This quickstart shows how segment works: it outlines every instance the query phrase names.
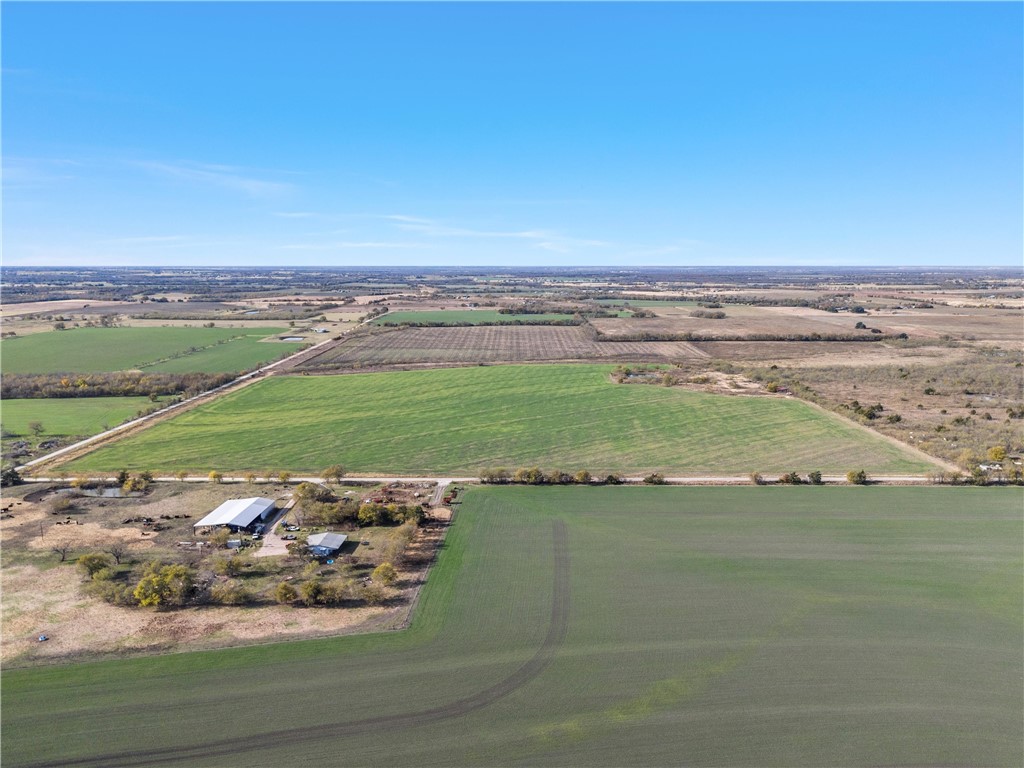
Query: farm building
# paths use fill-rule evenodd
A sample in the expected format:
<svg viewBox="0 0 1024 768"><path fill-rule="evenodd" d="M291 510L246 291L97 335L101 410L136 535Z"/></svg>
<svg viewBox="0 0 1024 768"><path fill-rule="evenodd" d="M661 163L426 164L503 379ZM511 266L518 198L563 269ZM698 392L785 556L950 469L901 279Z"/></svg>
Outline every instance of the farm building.
<svg viewBox="0 0 1024 768"><path fill-rule="evenodd" d="M348 537L344 534L330 533L311 534L307 540L307 545L313 555L318 556L329 556L335 554L342 546Z"/></svg>
<svg viewBox="0 0 1024 768"><path fill-rule="evenodd" d="M194 528L224 526L233 531L245 529L268 520L275 510L275 502L271 499L259 497L228 500L194 524Z"/></svg>

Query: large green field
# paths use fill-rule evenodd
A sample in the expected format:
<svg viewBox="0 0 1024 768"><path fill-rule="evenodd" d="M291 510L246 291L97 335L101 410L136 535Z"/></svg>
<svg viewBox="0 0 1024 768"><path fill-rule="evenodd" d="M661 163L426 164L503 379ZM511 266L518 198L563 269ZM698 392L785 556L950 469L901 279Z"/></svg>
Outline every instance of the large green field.
<svg viewBox="0 0 1024 768"><path fill-rule="evenodd" d="M29 422L39 421L43 426L42 436L85 436L98 433L106 427L112 427L135 415L138 411L156 405L146 397L96 397L92 398L51 398L3 400L0 404L0 421L5 432L17 436L25 436L30 434Z"/></svg>
<svg viewBox="0 0 1024 768"><path fill-rule="evenodd" d="M939 488L493 488L468 491L407 631L152 658L3 671L3 766L295 766L332 764L406 766L668 766L1022 765L1024 720L1020 686L1024 637L1021 489Z"/></svg>
<svg viewBox="0 0 1024 768"><path fill-rule="evenodd" d="M119 327L115 328L81 328L43 333L3 340L0 344L0 367L4 373L95 373L139 369L173 372L230 372L249 368L275 359L300 347L297 343L261 343L260 339L284 333L285 329L264 328L252 329L184 327Z"/></svg>
<svg viewBox="0 0 1024 768"><path fill-rule="evenodd" d="M541 324L553 321L569 321L574 317L569 314L548 313L544 314L502 314L496 310L433 310L388 312L372 322L379 325L413 323L458 325L463 324L481 325L492 324Z"/></svg>
<svg viewBox="0 0 1024 768"><path fill-rule="evenodd" d="M270 471L315 472L339 462L352 472L393 474L473 473L486 466L530 466L606 472L730 473L802 471L844 472L859 467L871 473L924 472L930 465L868 432L796 400L715 395L649 385L622 385L611 382L607 365L540 365L483 367L322 377L275 377L226 396L82 458L68 466L76 470L143 469L165 471Z"/></svg>

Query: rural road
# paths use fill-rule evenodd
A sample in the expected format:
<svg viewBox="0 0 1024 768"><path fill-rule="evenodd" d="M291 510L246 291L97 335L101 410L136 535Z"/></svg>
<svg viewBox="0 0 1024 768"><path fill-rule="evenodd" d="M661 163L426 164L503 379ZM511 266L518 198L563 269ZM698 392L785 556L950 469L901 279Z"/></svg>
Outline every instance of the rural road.
<svg viewBox="0 0 1024 768"><path fill-rule="evenodd" d="M443 497L445 488L451 484L479 484L479 477L376 476L352 476L343 477L342 484L350 482L377 484L404 483L419 484L438 483L431 500L436 506ZM718 485L752 485L749 475L708 475L704 476L665 476L666 484L673 485L711 486ZM869 485L929 485L933 482L927 475L869 475ZM191 482L195 483L212 482L206 475L187 476L180 479L175 476L164 475L153 478L157 482ZM67 482L69 478L57 476L34 476L24 478L25 483ZM848 485L845 475L823 475L823 484L834 485ZM322 483L322 478L318 476L294 476L289 478L289 483L313 482ZM225 484L248 484L246 478L239 476L224 476L220 481ZM621 479L628 485L643 485L643 476L626 476ZM277 480L259 479L254 484L278 484ZM765 474L765 485L774 484L774 477ZM110 475L105 478L113 482L115 475ZM104 476L93 476L97 481Z"/></svg>
<svg viewBox="0 0 1024 768"><path fill-rule="evenodd" d="M360 720L266 732L251 736L231 738L184 747L174 747L113 753L52 763L36 763L31 768L54 768L58 766L107 766L124 768L201 760L207 762L212 758L232 756L235 763L239 754L295 744L307 745L368 732L386 732L390 728L418 727L435 724L466 715L488 706L516 691L540 675L554 659L568 632L571 600L570 559L567 528L562 520L553 520L552 526L553 562L554 567L551 610L548 632L534 655L510 675L497 683L477 693L450 703L410 713L365 718Z"/></svg>
<svg viewBox="0 0 1024 768"><path fill-rule="evenodd" d="M229 382L162 409L149 415L143 416L54 451L17 467L19 472L47 462L140 426L154 420L164 418L168 413L188 407L202 400L221 394L228 390L253 381L257 378L292 360L313 350L333 342L332 338L321 343L304 349L295 354L238 377Z"/></svg>
<svg viewBox="0 0 1024 768"><path fill-rule="evenodd" d="M19 472L48 462L91 445L100 443L114 436L158 419L163 419L167 414L196 404L201 401L215 397L237 387L254 382L257 378L282 367L288 366L301 358L314 357L327 350L323 348L340 342L333 337L312 346L304 348L293 354L238 377L229 382L162 409L154 413L140 417L47 454L16 467ZM367 324L383 315L379 315L362 321L346 333L346 336L359 327Z"/></svg>

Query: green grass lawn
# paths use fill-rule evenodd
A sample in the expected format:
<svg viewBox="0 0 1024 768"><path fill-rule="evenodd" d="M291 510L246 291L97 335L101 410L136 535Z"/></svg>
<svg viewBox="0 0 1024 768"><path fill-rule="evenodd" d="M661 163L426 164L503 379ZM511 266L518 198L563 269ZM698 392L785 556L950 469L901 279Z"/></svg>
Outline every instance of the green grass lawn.
<svg viewBox="0 0 1024 768"><path fill-rule="evenodd" d="M485 309L481 310L435 310L390 312L374 320L374 324L431 323L456 324L472 324L476 325L517 323L524 324L535 324L553 321L567 321L572 319L573 315L552 313L540 314L501 314L496 310Z"/></svg>
<svg viewBox="0 0 1024 768"><path fill-rule="evenodd" d="M96 373L145 368L156 371L183 372L231 372L276 359L286 351L299 349L299 344L259 343L259 339L284 333L286 329L264 328L253 329L184 327L119 327L115 328L81 328L43 333L3 340L0 344L0 367L4 373L54 373L59 372Z"/></svg>
<svg viewBox="0 0 1024 768"><path fill-rule="evenodd" d="M498 488L469 490L407 631L199 653L3 672L3 766L67 765L298 766L337 762L360 766L666 766L1022 765L1022 750L1022 526L1020 489L747 487L741 488Z"/></svg>
<svg viewBox="0 0 1024 768"><path fill-rule="evenodd" d="M0 404L0 421L5 431L19 437L32 435L28 425L37 420L43 424L42 437L61 436L88 436L103 431L104 425L112 427L135 415L139 410L160 404L149 401L148 397L96 397L92 398L52 398L3 400ZM161 402L168 398L161 398Z"/></svg>
<svg viewBox="0 0 1024 768"><path fill-rule="evenodd" d="M844 472L857 467L872 473L923 472L930 466L882 439L796 400L713 395L651 385L616 385L608 378L613 366L585 365L498 366L321 377L275 377L219 399L75 461L69 468L76 470L146 469L164 471L270 471L315 472L339 462L352 472L393 474L473 473L486 466L528 466L609 472L730 473L804 471Z"/></svg>

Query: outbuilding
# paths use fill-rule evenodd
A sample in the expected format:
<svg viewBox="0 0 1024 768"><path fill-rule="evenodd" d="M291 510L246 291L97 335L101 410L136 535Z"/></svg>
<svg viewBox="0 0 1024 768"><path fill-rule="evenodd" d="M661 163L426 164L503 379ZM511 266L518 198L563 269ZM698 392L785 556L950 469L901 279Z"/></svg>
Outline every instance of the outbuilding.
<svg viewBox="0 0 1024 768"><path fill-rule="evenodd" d="M325 557L333 555L341 548L347 539L347 535L335 533L320 533L311 535L307 538L307 545L312 554L319 557Z"/></svg>
<svg viewBox="0 0 1024 768"><path fill-rule="evenodd" d="M259 497L252 498L228 500L194 524L194 528L209 527L226 527L232 531L247 530L268 520L273 514L275 510L275 502L271 499Z"/></svg>

